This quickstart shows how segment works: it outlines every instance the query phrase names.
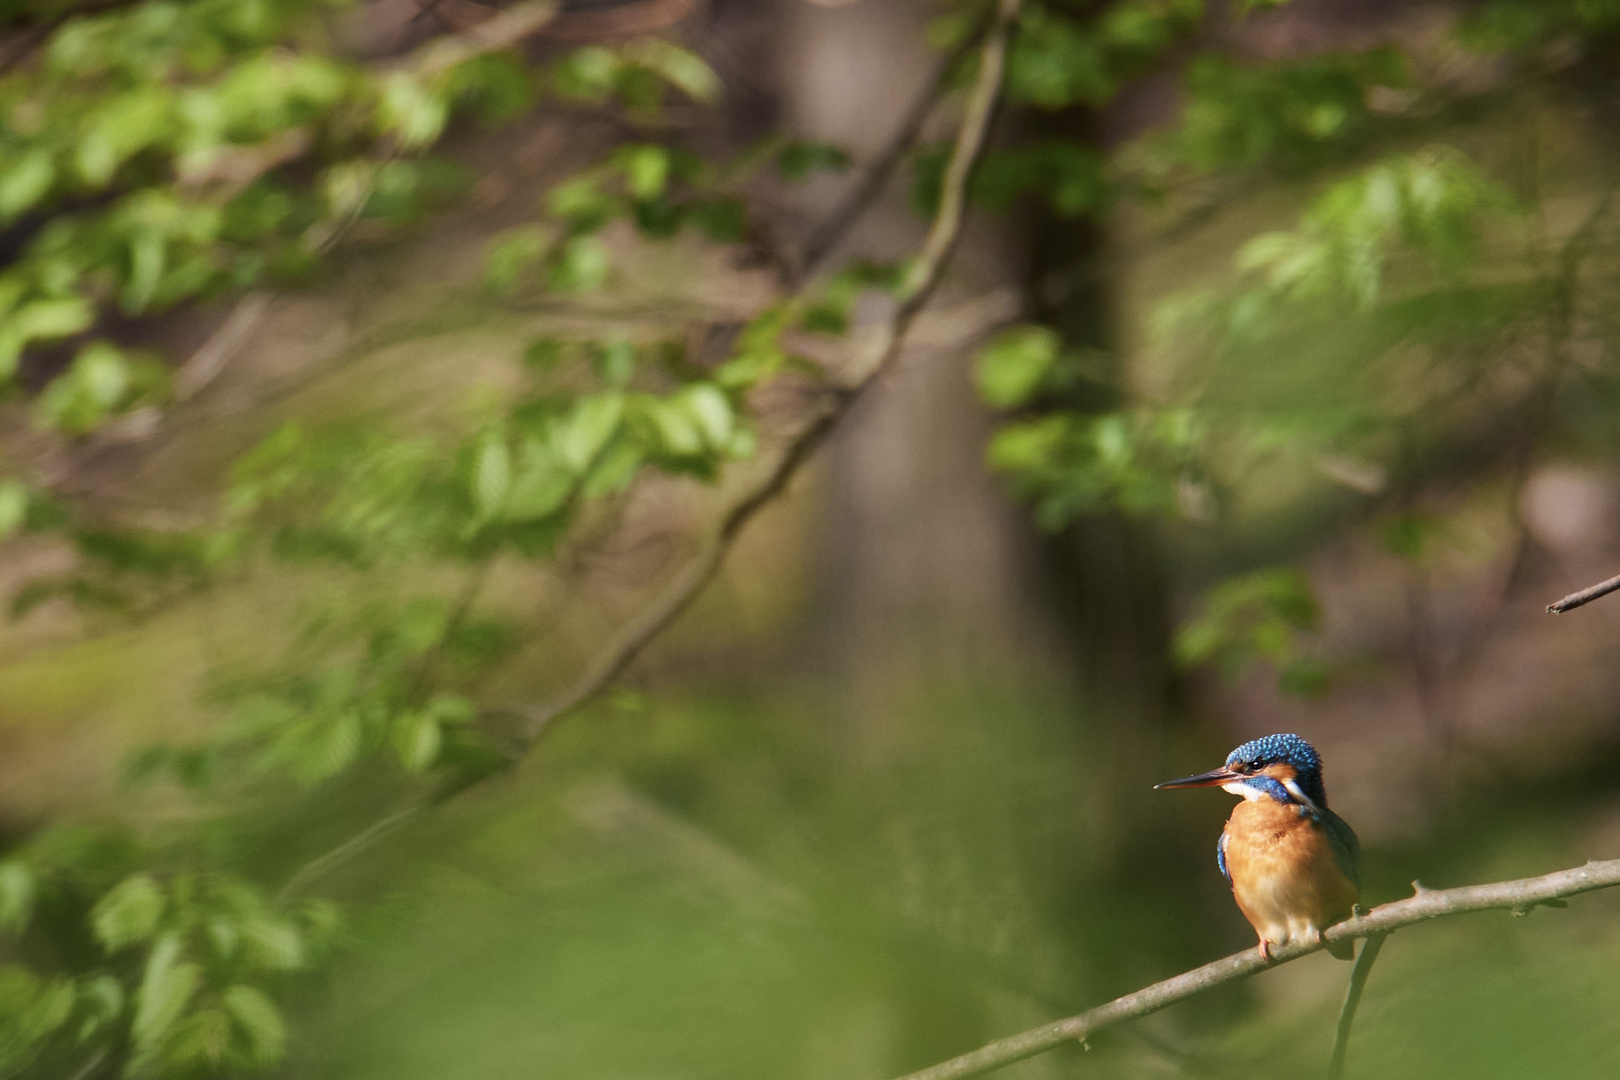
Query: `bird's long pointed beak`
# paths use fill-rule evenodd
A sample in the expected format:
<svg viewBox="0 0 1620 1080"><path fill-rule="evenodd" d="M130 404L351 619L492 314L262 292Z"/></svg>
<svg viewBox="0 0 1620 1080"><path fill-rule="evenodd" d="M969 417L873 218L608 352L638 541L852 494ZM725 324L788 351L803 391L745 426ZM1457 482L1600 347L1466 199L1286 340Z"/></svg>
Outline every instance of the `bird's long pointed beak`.
<svg viewBox="0 0 1620 1080"><path fill-rule="evenodd" d="M1155 785L1155 790L1217 786L1243 778L1243 775L1223 766L1205 773L1174 780Z"/></svg>

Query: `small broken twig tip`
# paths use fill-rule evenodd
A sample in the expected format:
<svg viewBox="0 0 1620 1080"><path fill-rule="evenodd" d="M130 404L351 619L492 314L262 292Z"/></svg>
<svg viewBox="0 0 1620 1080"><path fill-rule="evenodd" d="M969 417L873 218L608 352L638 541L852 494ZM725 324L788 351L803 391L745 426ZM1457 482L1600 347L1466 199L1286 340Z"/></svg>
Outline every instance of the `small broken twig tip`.
<svg viewBox="0 0 1620 1080"><path fill-rule="evenodd" d="M1547 606L1547 613L1561 614L1584 605L1620 589L1620 575L1571 594Z"/></svg>

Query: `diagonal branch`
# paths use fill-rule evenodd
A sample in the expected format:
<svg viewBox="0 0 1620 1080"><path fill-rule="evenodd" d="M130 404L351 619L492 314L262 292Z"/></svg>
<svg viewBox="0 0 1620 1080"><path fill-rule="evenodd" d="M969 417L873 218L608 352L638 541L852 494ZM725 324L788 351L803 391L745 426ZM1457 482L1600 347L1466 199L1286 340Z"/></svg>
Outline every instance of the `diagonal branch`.
<svg viewBox="0 0 1620 1080"><path fill-rule="evenodd" d="M940 58L928 83L917 93L893 134L880 152L863 170L860 177L837 205L810 233L804 241L798 275L807 277L870 206L887 185L894 172L917 142L930 115L948 90L953 72L977 41L976 36L968 36L956 47Z"/></svg>
<svg viewBox="0 0 1620 1080"><path fill-rule="evenodd" d="M573 710L609 686L650 641L686 609L718 571L738 534L760 509L777 496L861 397L895 365L910 327L935 289L961 232L965 211L967 181L985 146L999 93L1008 37L1021 0L1000 0L992 27L982 47L978 75L970 93L944 177L939 205L921 250L908 267L893 314L882 327L857 378L830 393L779 454L772 466L755 479L724 513L705 542L702 550L636 621L630 624L555 704L526 711L527 722L522 731L522 746L530 745L555 719Z"/></svg>
<svg viewBox="0 0 1620 1080"><path fill-rule="evenodd" d="M1324 946L1310 941L1273 949L1269 964L1255 948L1223 958L1079 1014L989 1043L974 1051L905 1076L900 1080L957 1080L977 1076L1088 1037L1108 1027L1149 1015L1188 997L1320 950ZM1426 920L1499 908L1522 916L1538 905L1559 906L1561 898L1620 885L1620 859L1600 861L1543 876L1444 890L1429 890L1414 882L1415 896L1380 906L1372 911L1329 928L1323 936L1325 942L1345 941L1360 937L1374 938Z"/></svg>

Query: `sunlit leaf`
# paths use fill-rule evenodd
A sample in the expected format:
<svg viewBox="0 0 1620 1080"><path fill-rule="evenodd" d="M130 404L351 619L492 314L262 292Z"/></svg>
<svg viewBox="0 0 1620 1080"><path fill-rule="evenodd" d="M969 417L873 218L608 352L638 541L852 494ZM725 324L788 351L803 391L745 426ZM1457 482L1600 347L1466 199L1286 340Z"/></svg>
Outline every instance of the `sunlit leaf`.
<svg viewBox="0 0 1620 1080"><path fill-rule="evenodd" d="M11 859L0 862L0 928L15 932L21 931L27 924L33 911L36 893L36 881L34 873L26 864L18 860Z"/></svg>
<svg viewBox="0 0 1620 1080"><path fill-rule="evenodd" d="M1032 396L1056 361L1061 340L1054 330L1040 326L1023 326L1002 332L978 353L974 369L975 382L982 398L994 407L1007 408L1023 404Z"/></svg>
<svg viewBox="0 0 1620 1080"><path fill-rule="evenodd" d="M714 449L723 449L729 441L733 432L734 416L730 401L720 390L711 384L698 384L685 389L677 396L695 421L707 446Z"/></svg>
<svg viewBox="0 0 1620 1080"><path fill-rule="evenodd" d="M474 504L482 516L492 516L499 510L509 491L512 473L510 452L504 439L492 432L480 440L475 452L470 486Z"/></svg>
<svg viewBox="0 0 1620 1080"><path fill-rule="evenodd" d="M437 718L426 711L416 711L403 714L395 719L393 742L402 767L411 772L419 772L431 766L438 756L442 740L442 732Z"/></svg>
<svg viewBox="0 0 1620 1080"><path fill-rule="evenodd" d="M29 502L28 488L17 480L0 481L0 539L6 538L19 530L25 523Z"/></svg>
<svg viewBox="0 0 1620 1080"><path fill-rule="evenodd" d="M393 135L403 147L412 148L424 146L436 140L442 131L448 114L448 109L444 101L408 72L395 70L382 79L379 105L379 125L382 131Z"/></svg>
<svg viewBox="0 0 1620 1080"><path fill-rule="evenodd" d="M709 65L694 53L661 39L642 38L625 47L625 56L633 62L653 71L696 101L710 103L718 99L723 88L721 81Z"/></svg>
<svg viewBox="0 0 1620 1080"><path fill-rule="evenodd" d="M221 997L227 1012L246 1037L249 1061L259 1065L273 1064L283 1056L286 1042L286 1028L279 1011L266 994L255 986L236 985L227 989Z"/></svg>
<svg viewBox="0 0 1620 1080"><path fill-rule="evenodd" d="M562 462L577 475L584 472L618 427L624 412L624 397L617 392L587 397L579 401L568 416L558 421L554 429L553 444Z"/></svg>
<svg viewBox="0 0 1620 1080"><path fill-rule="evenodd" d="M10 221L31 208L48 192L55 176L55 170L50 153L37 148L20 156L0 172L0 222Z"/></svg>
<svg viewBox="0 0 1620 1080"><path fill-rule="evenodd" d="M183 947L179 936L171 932L160 937L149 953L135 997L135 1014L130 1028L135 1054L132 1071L141 1072L151 1061L195 994L201 981L201 970L196 964L183 960Z"/></svg>
<svg viewBox="0 0 1620 1080"><path fill-rule="evenodd" d="M158 884L150 875L142 873L125 879L98 901L91 913L90 921L97 940L110 952L150 938L157 930L166 906L166 898Z"/></svg>

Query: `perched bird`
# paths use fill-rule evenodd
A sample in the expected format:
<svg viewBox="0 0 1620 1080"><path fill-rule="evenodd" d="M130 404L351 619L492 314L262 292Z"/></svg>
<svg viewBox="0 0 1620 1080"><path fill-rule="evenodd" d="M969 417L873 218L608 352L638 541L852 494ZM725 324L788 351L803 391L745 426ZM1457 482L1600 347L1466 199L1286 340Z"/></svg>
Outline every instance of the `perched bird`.
<svg viewBox="0 0 1620 1080"><path fill-rule="evenodd" d="M1233 890L1238 907L1259 935L1261 955L1269 961L1272 946L1307 938L1325 944L1334 957L1349 960L1353 954L1353 941L1323 942L1322 933L1328 927L1352 915L1360 893L1360 843L1350 826L1327 807L1319 754L1308 742L1296 734L1275 734L1245 743L1231 752L1221 769L1156 785L1160 789L1218 786L1243 798L1228 821L1217 845L1217 864Z"/></svg>

